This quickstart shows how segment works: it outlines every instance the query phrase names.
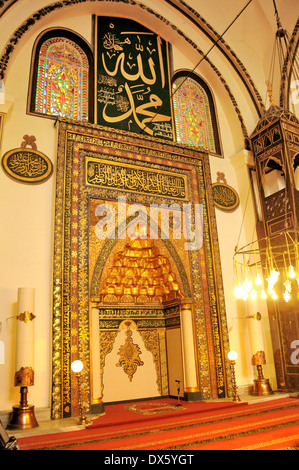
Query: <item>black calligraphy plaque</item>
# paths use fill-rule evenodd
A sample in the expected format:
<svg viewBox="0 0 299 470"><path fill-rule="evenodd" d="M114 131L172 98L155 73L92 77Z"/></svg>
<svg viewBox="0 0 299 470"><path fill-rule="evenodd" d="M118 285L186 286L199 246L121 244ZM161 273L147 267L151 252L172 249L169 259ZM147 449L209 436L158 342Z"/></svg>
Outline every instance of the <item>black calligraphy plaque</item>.
<svg viewBox="0 0 299 470"><path fill-rule="evenodd" d="M170 93L168 42L142 25L132 20L122 18L96 17L96 56L97 60L96 79L96 123L101 125L132 132L173 141L174 139L172 108Z"/></svg>

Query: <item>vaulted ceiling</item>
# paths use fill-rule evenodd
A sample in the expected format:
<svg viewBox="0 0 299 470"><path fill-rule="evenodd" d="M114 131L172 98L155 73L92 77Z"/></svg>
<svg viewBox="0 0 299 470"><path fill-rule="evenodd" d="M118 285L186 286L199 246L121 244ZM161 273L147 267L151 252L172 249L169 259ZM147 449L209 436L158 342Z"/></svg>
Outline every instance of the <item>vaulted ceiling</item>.
<svg viewBox="0 0 299 470"><path fill-rule="evenodd" d="M45 29L47 25L46 20L53 22L59 26L64 26L61 20L63 11L77 19L87 13L130 17L144 22L169 40L173 47L188 59L189 69L191 63L198 74L202 74L212 82L217 77L234 106L244 122L247 108L252 117L247 125L251 131L267 106L267 90L265 82L269 77L275 36L277 29L275 10L279 16L282 26L296 42L298 38L298 0L221 0L141 0L63 0L54 2L50 0L0 0L0 79L4 79L9 69L9 65L20 44L35 30ZM278 104L281 96L281 83L278 79L274 86L274 91ZM244 135L246 133L245 124L242 123Z"/></svg>

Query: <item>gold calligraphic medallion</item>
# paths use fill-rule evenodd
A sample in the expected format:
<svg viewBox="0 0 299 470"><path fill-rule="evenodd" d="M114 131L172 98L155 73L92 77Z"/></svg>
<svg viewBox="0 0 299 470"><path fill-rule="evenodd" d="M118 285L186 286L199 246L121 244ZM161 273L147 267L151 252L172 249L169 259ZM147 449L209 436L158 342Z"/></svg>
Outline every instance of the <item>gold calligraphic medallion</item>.
<svg viewBox="0 0 299 470"><path fill-rule="evenodd" d="M217 208L227 211L235 210L239 204L239 197L236 191L230 186L224 183L216 183L212 184L212 190L214 202Z"/></svg>
<svg viewBox="0 0 299 470"><path fill-rule="evenodd" d="M16 149L13 149L4 154L2 161L2 166L7 175L19 182L30 183L40 183L46 181L51 176L53 169L52 163L47 156L35 149L23 148Z"/></svg>

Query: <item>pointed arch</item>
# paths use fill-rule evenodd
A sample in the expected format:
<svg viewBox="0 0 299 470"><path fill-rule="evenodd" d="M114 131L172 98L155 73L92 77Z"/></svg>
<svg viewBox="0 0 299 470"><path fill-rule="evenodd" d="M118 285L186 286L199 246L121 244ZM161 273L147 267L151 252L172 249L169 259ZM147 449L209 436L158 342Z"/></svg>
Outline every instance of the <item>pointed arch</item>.
<svg viewBox="0 0 299 470"><path fill-rule="evenodd" d="M172 81L173 102L177 143L202 148L213 154L221 155L221 151L220 138L214 100L210 89L204 80L192 72L184 71L180 71L175 74Z"/></svg>
<svg viewBox="0 0 299 470"><path fill-rule="evenodd" d="M98 297L98 290L102 276L106 261L109 257L112 250L118 240L116 236L116 238L110 239L107 240L96 263L93 273L91 282L90 291L91 296ZM177 252L171 241L165 237L161 239L165 245L177 268L180 275L184 296L189 299L192 295L191 290L186 271L182 261ZM126 229L128 224L131 219L129 217L119 228L119 233L122 234ZM156 227L157 232L158 234L158 227Z"/></svg>

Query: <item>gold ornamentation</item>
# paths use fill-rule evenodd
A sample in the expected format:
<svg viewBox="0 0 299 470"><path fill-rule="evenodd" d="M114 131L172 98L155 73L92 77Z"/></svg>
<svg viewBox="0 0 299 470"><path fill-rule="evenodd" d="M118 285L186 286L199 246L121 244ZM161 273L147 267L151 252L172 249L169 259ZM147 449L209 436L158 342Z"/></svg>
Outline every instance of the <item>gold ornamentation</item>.
<svg viewBox="0 0 299 470"><path fill-rule="evenodd" d="M101 400L103 397L103 391L104 387L103 380L104 373L105 359L108 353L112 352L114 342L116 337L118 333L118 331L100 331L100 365L101 387Z"/></svg>
<svg viewBox="0 0 299 470"><path fill-rule="evenodd" d="M264 351L258 351L252 356L251 363L253 365L262 365L266 364L266 360Z"/></svg>
<svg viewBox="0 0 299 470"><path fill-rule="evenodd" d="M227 183L224 172L222 172L218 171L217 174L217 181L218 183L223 182L224 184L228 184Z"/></svg>
<svg viewBox="0 0 299 470"><path fill-rule="evenodd" d="M86 365L86 386L92 398L90 360L90 300L98 300L98 290L106 261L116 243L115 240L108 240L100 245L96 275L91 267L90 249L93 243L89 212L91 200L116 201L120 194L118 190L85 185L85 156L89 153L99 159L122 162L138 162L139 166L154 168L165 165L179 174L187 175L188 195L190 204L200 203L203 207L203 250L189 252L187 259L178 242L173 243L169 240L162 240L166 255L171 257L178 270L185 295L193 298L200 388L203 399L222 397L231 392L231 370L225 352L229 351L229 346L219 248L217 240L217 230L208 157L205 153L190 147L170 143L166 145L158 139L132 136L124 131L109 131L96 125L71 123L64 119L59 119L56 198L55 205L55 237L53 271L54 284L52 382L52 418L57 419L71 417L76 398L73 384L70 379L70 364L79 351ZM127 203L158 204L170 204L171 198L127 192ZM116 335L120 319L128 318L126 305L122 304L124 316L116 314L106 320L114 322L112 335ZM145 327L152 327L150 318L142 318ZM101 348L101 373L105 355ZM165 316L167 323L177 318ZM162 317L159 329L166 324ZM146 305L147 309L153 307L155 303ZM101 339L106 332L100 331ZM192 284L192 293L187 293ZM100 317L100 321L105 322L106 318ZM115 310L116 304L110 306Z"/></svg>
<svg viewBox="0 0 299 470"><path fill-rule="evenodd" d="M273 105L275 102L275 100L273 92L273 87L272 82L271 82L267 80L266 82L265 80L265 83L267 87L268 94L271 105Z"/></svg>
<svg viewBox="0 0 299 470"><path fill-rule="evenodd" d="M260 312L257 312L257 313L246 317L249 318L259 321L261 321L262 317L261 313Z"/></svg>
<svg viewBox="0 0 299 470"><path fill-rule="evenodd" d="M37 146L35 142L36 142L36 137L32 135L30 136L26 134L26 135L23 136L23 140L21 144L21 148L25 148L30 145L33 150L37 150Z"/></svg>
<svg viewBox="0 0 299 470"><path fill-rule="evenodd" d="M29 386L33 386L34 384L34 370L30 367L22 367L15 373L14 384L16 386L24 387Z"/></svg>
<svg viewBox="0 0 299 470"><path fill-rule="evenodd" d="M7 174L9 176L15 180L20 182L31 183L38 183L46 181L51 176L53 169L52 163L48 157L42 153L38 151L35 143L36 138L33 136L24 135L22 144L20 148L13 149L5 153L2 160L2 164L3 168ZM31 145L32 149L26 149L27 145Z"/></svg>
<svg viewBox="0 0 299 470"><path fill-rule="evenodd" d="M86 184L106 188L113 188L122 191L129 191L176 198L184 200L188 198L187 189L187 181L186 177L173 172L164 172L160 170L151 170L135 165L120 164L116 162L112 162L97 159L90 157L86 157Z"/></svg>
<svg viewBox="0 0 299 470"><path fill-rule="evenodd" d="M146 348L153 355L156 371L157 380L156 381L160 393L162 396L162 389L161 370L160 363L161 359L160 354L160 345L158 329L152 330L148 329L146 330L140 330L139 332L142 338Z"/></svg>
<svg viewBox="0 0 299 470"><path fill-rule="evenodd" d="M228 211L232 210L237 208L239 204L239 197L236 191L232 187L228 185L223 183L217 182L212 185L213 196L215 205L220 209Z"/></svg>
<svg viewBox="0 0 299 470"><path fill-rule="evenodd" d="M124 250L116 254L113 265L110 269L103 288L100 293L100 298L103 303L133 303L137 304L160 303L171 300L180 299L183 297L180 291L179 283L177 282L175 274L172 272L169 260L159 252L158 248L154 245L154 241L149 238L138 238L129 241L125 246Z"/></svg>
<svg viewBox="0 0 299 470"><path fill-rule="evenodd" d="M118 367L123 367L124 372L128 375L130 381L132 381L133 376L136 371L138 366L142 366L144 364L141 360L139 356L141 354L141 350L137 344L133 343L132 336L132 332L130 328L131 322L125 322L127 327L125 345L121 346L118 352L120 356L119 362L115 365Z"/></svg>
<svg viewBox="0 0 299 470"><path fill-rule="evenodd" d="M23 311L25 312L19 314L16 318L18 318L16 319L22 321L26 324L33 320L33 319L37 317L31 312L27 311Z"/></svg>

